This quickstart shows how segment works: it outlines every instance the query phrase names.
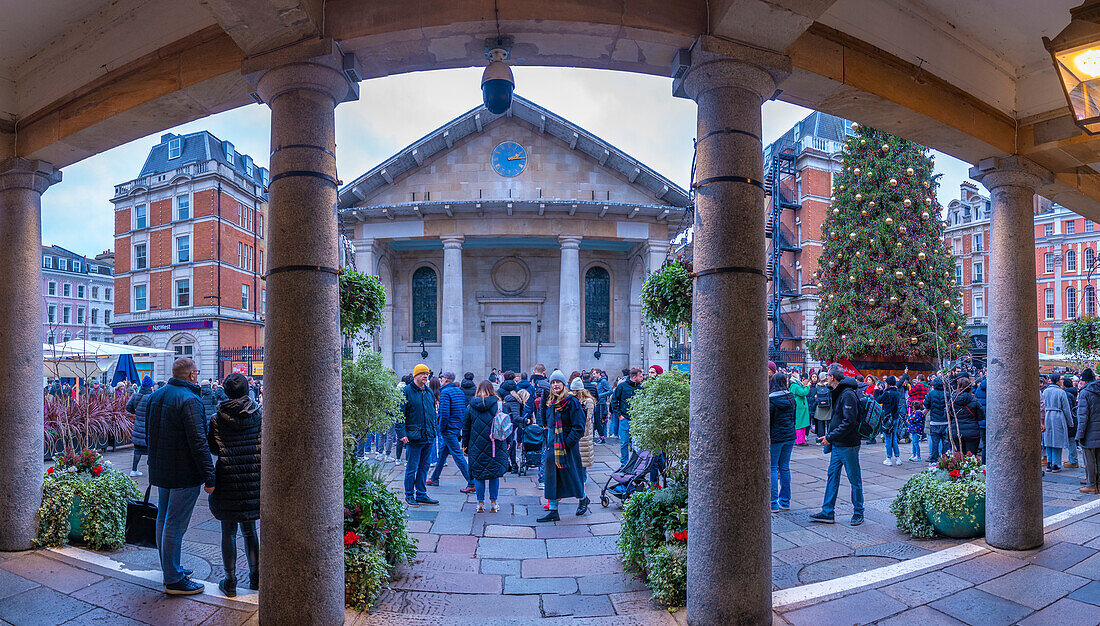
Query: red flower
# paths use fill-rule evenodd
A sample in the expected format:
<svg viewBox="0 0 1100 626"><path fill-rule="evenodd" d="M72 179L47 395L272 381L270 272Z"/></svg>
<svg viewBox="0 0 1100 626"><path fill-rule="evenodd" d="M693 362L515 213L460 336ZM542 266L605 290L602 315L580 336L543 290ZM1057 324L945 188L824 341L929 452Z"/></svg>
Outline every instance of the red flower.
<svg viewBox="0 0 1100 626"><path fill-rule="evenodd" d="M47 474L50 474L54 473L55 470L56 469L52 466L47 469Z"/></svg>
<svg viewBox="0 0 1100 626"><path fill-rule="evenodd" d="M672 535L675 540L680 541L686 542L687 538L687 530L677 531L672 534Z"/></svg>
<svg viewBox="0 0 1100 626"><path fill-rule="evenodd" d="M983 475L987 474L986 473L986 471L984 468L982 471Z"/></svg>
<svg viewBox="0 0 1100 626"><path fill-rule="evenodd" d="M95 465L91 470L93 477L98 477L103 471L103 467L99 465Z"/></svg>
<svg viewBox="0 0 1100 626"><path fill-rule="evenodd" d="M345 548L349 548L361 538L361 535L352 531L348 531L344 537Z"/></svg>
<svg viewBox="0 0 1100 626"><path fill-rule="evenodd" d="M961 474L959 470L955 469L949 472L950 477L953 478L958 478Z"/></svg>

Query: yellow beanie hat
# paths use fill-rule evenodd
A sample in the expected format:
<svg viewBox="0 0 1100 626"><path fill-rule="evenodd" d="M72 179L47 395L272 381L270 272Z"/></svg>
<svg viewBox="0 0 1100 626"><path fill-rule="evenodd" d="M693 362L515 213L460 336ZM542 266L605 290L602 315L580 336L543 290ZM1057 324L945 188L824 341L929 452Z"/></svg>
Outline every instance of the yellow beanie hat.
<svg viewBox="0 0 1100 626"><path fill-rule="evenodd" d="M421 374L425 374L430 373L429 368L424 364L419 364L414 367L413 371L413 375L416 376Z"/></svg>

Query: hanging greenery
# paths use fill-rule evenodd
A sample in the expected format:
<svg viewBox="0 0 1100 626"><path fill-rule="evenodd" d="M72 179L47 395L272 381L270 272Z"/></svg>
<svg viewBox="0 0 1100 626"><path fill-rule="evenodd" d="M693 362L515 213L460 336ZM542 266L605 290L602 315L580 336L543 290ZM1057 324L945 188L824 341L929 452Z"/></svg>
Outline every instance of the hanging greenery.
<svg viewBox="0 0 1100 626"><path fill-rule="evenodd" d="M684 327L689 334L691 332L693 283L690 266L678 260L668 260L657 270L653 272L645 279L642 289L642 316L647 327L656 334L674 339L680 328Z"/></svg>
<svg viewBox="0 0 1100 626"><path fill-rule="evenodd" d="M1095 360L1100 358L1100 318L1093 316L1069 321L1064 324L1062 330L1062 336L1065 353L1071 358L1077 360Z"/></svg>
<svg viewBox="0 0 1100 626"><path fill-rule="evenodd" d="M350 338L362 332L369 336L373 335L382 328L383 320L383 313L386 301L385 289L378 277L370 275L348 268L343 268L340 272L339 280L340 290L340 317L341 335Z"/></svg>

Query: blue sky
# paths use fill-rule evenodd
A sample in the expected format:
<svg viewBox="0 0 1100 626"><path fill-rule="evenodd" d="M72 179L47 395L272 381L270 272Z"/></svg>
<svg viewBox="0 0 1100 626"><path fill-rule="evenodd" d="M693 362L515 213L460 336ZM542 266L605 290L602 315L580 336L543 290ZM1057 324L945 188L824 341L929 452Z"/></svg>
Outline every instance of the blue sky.
<svg viewBox="0 0 1100 626"><path fill-rule="evenodd" d="M671 79L599 70L515 67L517 93L591 131L686 188L689 182L697 109L692 101L671 97ZM442 124L480 103L480 67L405 74L362 82L360 100L338 106L336 116L337 150L340 179L351 180ZM162 132L113 149L63 169L63 180L43 195L43 243L59 245L88 256L113 248L113 210L110 200L114 185L136 178L147 154ZM172 132L192 132L204 129L234 144L238 152L251 155L257 164L267 167L269 144L269 111L266 106L251 105L176 127ZM770 143L810 112L806 109L781 102L768 102L763 111L764 141ZM939 197L942 204L958 196L958 184L966 178L967 164L937 152L937 171L944 174Z"/></svg>

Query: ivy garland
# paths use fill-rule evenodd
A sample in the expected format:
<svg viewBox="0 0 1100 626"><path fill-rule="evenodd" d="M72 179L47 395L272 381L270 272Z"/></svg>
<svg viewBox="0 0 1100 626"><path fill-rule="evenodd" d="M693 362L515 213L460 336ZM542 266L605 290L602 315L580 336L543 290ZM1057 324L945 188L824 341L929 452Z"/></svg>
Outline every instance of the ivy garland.
<svg viewBox="0 0 1100 626"><path fill-rule="evenodd" d="M362 331L371 336L381 329L383 322L383 312L386 301L385 289L377 276L370 275L348 268L343 268L339 275L340 295L340 316L341 334L346 337L353 337Z"/></svg>
<svg viewBox="0 0 1100 626"><path fill-rule="evenodd" d="M642 316L647 327L656 334L670 338L675 338L680 327L686 328L687 332L691 333L693 284L690 265L686 265L678 260L668 260L657 270L651 273L644 281L641 297L643 309Z"/></svg>
<svg viewBox="0 0 1100 626"><path fill-rule="evenodd" d="M40 547L65 545L71 530L69 518L75 506L82 512L81 532L83 540L96 550L121 548L125 541L125 529L127 502L141 497L133 480L111 467L108 461L98 458L94 469L80 470L74 465L66 465L59 456L44 476L42 505L39 510L38 536L34 542Z"/></svg>

